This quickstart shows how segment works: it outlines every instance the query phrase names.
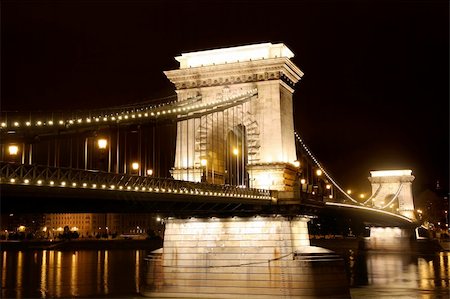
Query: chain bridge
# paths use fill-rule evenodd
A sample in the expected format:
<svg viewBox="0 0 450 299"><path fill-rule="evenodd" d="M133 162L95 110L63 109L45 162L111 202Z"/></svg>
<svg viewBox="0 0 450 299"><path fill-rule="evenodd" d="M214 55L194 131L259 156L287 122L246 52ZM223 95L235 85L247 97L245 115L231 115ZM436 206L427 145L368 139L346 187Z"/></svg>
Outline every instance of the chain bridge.
<svg viewBox="0 0 450 299"><path fill-rule="evenodd" d="M336 261L325 251L310 246L307 222L325 217L340 215L344 218L359 219L360 223L370 227L369 246L376 248L389 244L401 247L414 236L414 229L419 225L415 219L411 185L414 178L410 170L371 171L372 195L365 201L352 198L328 172L294 129L293 104L294 88L304 74L290 59L295 55L283 44L264 43L253 45L186 53L175 58L180 64L179 69L166 71L165 75L175 86L177 96L97 110L36 112L22 111L2 111L0 123L1 145L0 179L2 212L121 212L140 211L160 213L166 219L163 255L159 276L171 282L156 287L146 295L160 298L189 296L194 291L207 297L211 287L207 281L183 275L194 269L216 269L215 275L229 275L227 268L251 271L263 271L259 275L276 275L276 281L299 283L303 274L297 273L302 267L292 262L307 254L321 254L323 261ZM289 289L289 295L308 294L308 288L253 287L256 282L251 281L240 287L223 287L222 293L230 297L244 292L248 298L279 295ZM253 266L269 261L269 268Z"/></svg>

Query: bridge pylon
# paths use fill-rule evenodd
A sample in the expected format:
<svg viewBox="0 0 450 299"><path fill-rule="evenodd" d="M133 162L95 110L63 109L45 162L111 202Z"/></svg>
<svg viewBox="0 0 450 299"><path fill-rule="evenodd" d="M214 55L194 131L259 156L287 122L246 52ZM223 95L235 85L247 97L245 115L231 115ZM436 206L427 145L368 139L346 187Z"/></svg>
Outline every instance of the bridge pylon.
<svg viewBox="0 0 450 299"><path fill-rule="evenodd" d="M372 202L374 207L385 209L394 208L398 209L396 212L413 220L416 219L415 215L412 188L412 183L415 178L412 174L412 170L383 170L381 171L371 171L371 177L368 178L372 186L372 195L373 193Z"/></svg>
<svg viewBox="0 0 450 299"><path fill-rule="evenodd" d="M207 113L196 112L178 120L177 129L176 156L172 174L175 179L193 181L206 181L210 183L221 184L241 185L249 187L285 191L292 191L296 176L296 169L292 163L297 160L294 137L293 98L294 86L304 74L290 59L295 55L283 44L263 43L259 44L186 53L174 58L180 63L180 68L164 72L169 80L175 85L178 104L187 103L190 99L201 97L198 103L199 107L217 102L216 109Z"/></svg>

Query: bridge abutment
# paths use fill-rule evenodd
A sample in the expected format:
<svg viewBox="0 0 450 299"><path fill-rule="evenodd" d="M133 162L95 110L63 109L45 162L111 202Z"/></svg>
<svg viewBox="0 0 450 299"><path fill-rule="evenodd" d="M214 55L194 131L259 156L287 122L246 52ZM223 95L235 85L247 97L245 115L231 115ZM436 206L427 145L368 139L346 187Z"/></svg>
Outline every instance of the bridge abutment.
<svg viewBox="0 0 450 299"><path fill-rule="evenodd" d="M387 227L370 227L370 237L366 238L365 243L365 249L370 250L395 251L405 251L410 252L412 249L412 242L415 236L415 230L411 228Z"/></svg>
<svg viewBox="0 0 450 299"><path fill-rule="evenodd" d="M332 296L336 298L349 298L349 294L342 260L327 250L310 246L307 224L309 218L301 217L288 218L280 216L266 217L251 217L171 219L167 220L162 253L153 261L150 276L155 279L144 292L145 296L157 298L171 297L182 298L234 298L238 296L248 298L290 298L324 296Z"/></svg>

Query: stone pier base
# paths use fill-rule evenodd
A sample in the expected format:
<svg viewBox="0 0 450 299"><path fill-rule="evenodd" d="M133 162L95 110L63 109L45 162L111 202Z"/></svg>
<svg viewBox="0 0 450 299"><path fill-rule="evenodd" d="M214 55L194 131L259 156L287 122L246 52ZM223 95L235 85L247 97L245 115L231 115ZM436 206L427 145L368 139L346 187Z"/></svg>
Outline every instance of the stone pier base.
<svg viewBox="0 0 450 299"><path fill-rule="evenodd" d="M141 289L144 296L156 298L315 298L350 298L344 267L342 259L325 249L310 246L307 225L308 218L299 217L291 219L273 216L275 217L256 217L216 219L181 219L167 220L163 251L155 254L149 262L146 285Z"/></svg>
<svg viewBox="0 0 450 299"><path fill-rule="evenodd" d="M415 229L410 229L394 227L372 227L370 230L370 237L366 238L365 243L365 249L372 250L402 251L411 251L412 247L411 241L414 237Z"/></svg>

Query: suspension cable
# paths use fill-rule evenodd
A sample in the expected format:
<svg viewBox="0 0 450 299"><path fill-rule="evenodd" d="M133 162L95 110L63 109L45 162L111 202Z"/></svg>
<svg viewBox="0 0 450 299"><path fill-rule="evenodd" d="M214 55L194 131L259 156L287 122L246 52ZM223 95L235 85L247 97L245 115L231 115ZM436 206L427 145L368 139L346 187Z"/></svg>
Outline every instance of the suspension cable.
<svg viewBox="0 0 450 299"><path fill-rule="evenodd" d="M339 185L328 173L322 166L318 160L315 157L311 151L306 145L303 141L298 133L294 131L295 136L298 141L305 151L315 164L325 175L340 192L344 195L350 200L355 203L360 205L362 204L358 201L354 199L342 189Z"/></svg>

